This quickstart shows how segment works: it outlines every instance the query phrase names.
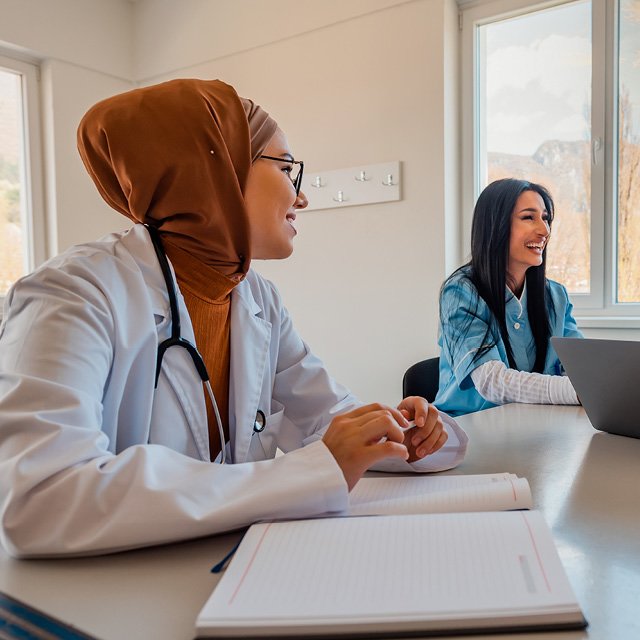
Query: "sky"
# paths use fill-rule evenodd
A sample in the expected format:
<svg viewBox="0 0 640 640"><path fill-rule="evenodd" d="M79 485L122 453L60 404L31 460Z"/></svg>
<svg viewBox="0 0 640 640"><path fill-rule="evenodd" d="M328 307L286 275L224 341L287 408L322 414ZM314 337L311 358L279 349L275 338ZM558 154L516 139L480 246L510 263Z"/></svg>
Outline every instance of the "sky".
<svg viewBox="0 0 640 640"><path fill-rule="evenodd" d="M591 94L591 2L582 0L481 27L480 41L485 43L486 79L487 150L531 156L544 140L588 140ZM620 65L620 79L628 89L633 103L635 130L640 136L640 0L621 0Z"/></svg>

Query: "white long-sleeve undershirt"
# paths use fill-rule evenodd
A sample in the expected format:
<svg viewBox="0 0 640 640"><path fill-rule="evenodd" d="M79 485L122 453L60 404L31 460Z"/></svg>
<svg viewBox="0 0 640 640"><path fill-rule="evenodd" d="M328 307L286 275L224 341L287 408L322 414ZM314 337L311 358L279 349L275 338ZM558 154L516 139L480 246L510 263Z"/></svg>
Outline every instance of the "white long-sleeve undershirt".
<svg viewBox="0 0 640 640"><path fill-rule="evenodd" d="M481 365L471 372L471 378L479 394L488 401L498 405L514 402L538 404L558 404L573 405L580 404L578 398L570 380L565 376L534 373L507 368L505 364L498 360L492 360Z"/></svg>

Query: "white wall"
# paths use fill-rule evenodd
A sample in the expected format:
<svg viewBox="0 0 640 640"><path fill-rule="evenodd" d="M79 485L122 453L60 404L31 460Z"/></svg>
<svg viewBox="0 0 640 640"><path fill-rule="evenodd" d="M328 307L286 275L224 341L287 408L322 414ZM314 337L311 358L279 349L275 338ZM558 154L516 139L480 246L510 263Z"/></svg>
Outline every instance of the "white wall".
<svg viewBox="0 0 640 640"><path fill-rule="evenodd" d="M455 234L457 203L457 99L455 60L448 59L457 49L457 12L453 0L418 0L411 2L272 3L240 2L241 6L270 6L270 13L253 23L253 16L229 10L207 16L203 11L212 4L184 1L180 17L171 3L143 0L136 5L138 76L146 82L182 76L220 78L234 85L241 94L252 98L273 114L287 134L296 157L304 158L307 171L324 170L395 160L403 161L402 201L300 214L294 257L282 262L254 263L255 267L277 283L303 337L327 364L331 372L365 400L399 401L403 371L413 362L437 353L437 295L447 269L445 226ZM177 57L160 61L174 66L160 77L152 39L144 40L146 28L162 43L168 38L171 31L170 51ZM262 44L252 47L242 39L243 27L260 35ZM349 17L345 8L371 7L375 9ZM240 48L238 52L225 52L223 46ZM293 35L292 25L306 30ZM208 58L205 62L186 66L189 62ZM225 21L233 18L238 29ZM221 2L222 8L238 4Z"/></svg>
<svg viewBox="0 0 640 640"><path fill-rule="evenodd" d="M406 3L406 0L286 0L151 0L137 0L134 5L134 49L135 77L147 83L164 77L168 71L185 70L192 66L263 46L395 5ZM298 51L298 56L304 57L305 51Z"/></svg>
<svg viewBox="0 0 640 640"><path fill-rule="evenodd" d="M132 88L132 47L133 35L131 2L124 0L0 0L0 48L7 52L41 64L41 90L45 176L46 216L48 223L47 254L53 255L74 243L89 240L127 225L126 220L111 210L98 195L83 167L76 149L76 128L84 112L96 102L110 95Z"/></svg>
<svg viewBox="0 0 640 640"><path fill-rule="evenodd" d="M130 82L58 60L49 59L43 65L43 95L46 106L45 112L47 117L45 153L47 182L46 187L48 220L50 221L48 248L51 256L76 243L92 240L113 231L130 226L129 222L120 214L111 209L101 198L83 166L76 147L76 132L78 123L88 108L105 97L128 90L133 86Z"/></svg>
<svg viewBox="0 0 640 640"><path fill-rule="evenodd" d="M270 110L288 133L296 155L306 160L309 171L395 160L403 161L403 199L399 202L301 214L295 255L287 261L258 264L260 270L278 283L300 331L335 374L364 399L394 402L399 398L402 373L413 361L436 354L437 294L442 278L458 264L459 192L459 119L457 6L453 0L280 0L137 0L0 0L0 48L42 63L42 92L51 254L127 225L127 221L106 206L83 169L75 145L75 131L82 114L96 101L134 86L179 76L221 77ZM635 332L591 330L587 334L637 339Z"/></svg>
<svg viewBox="0 0 640 640"><path fill-rule="evenodd" d="M0 0L0 43L43 59L52 58L69 62L105 74L128 79L132 78L132 4L126 0Z"/></svg>

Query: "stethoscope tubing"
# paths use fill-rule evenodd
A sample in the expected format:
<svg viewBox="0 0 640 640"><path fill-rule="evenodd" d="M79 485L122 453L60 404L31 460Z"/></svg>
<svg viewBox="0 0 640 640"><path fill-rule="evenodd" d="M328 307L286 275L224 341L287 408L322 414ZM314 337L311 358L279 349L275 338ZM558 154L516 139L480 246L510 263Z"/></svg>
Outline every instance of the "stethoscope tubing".
<svg viewBox="0 0 640 640"><path fill-rule="evenodd" d="M210 383L210 378L203 359L195 345L181 337L181 325L175 285L170 266L164 250L158 229L149 225L145 225L149 233L164 280L169 299L171 328L171 337L161 342L158 346L154 389L157 388L162 362L165 353L171 346L178 346L186 349L190 356L201 380L205 386L214 411L220 438L221 448L221 464L226 464L226 443L221 419L217 402ZM266 417L263 411L258 409L253 427L253 432L259 434L266 428Z"/></svg>

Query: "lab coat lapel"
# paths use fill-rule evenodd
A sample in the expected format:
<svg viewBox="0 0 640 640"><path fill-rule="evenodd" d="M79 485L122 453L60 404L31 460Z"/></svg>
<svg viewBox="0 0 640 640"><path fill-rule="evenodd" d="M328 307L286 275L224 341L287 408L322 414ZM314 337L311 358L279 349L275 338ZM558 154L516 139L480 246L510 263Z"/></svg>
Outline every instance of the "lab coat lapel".
<svg viewBox="0 0 640 640"><path fill-rule="evenodd" d="M237 463L247 461L256 413L262 398L265 367L269 354L271 323L259 316L262 310L253 297L249 283L245 280L235 288L232 295L231 314L231 342L230 346L231 372L229 405L232 409L230 413L230 429L233 444L233 460ZM268 415L270 407L262 410Z"/></svg>
<svg viewBox="0 0 640 640"><path fill-rule="evenodd" d="M147 230L142 224L135 224L122 239L122 243L138 266L147 286L151 302L153 313L164 320L169 316L169 304L168 295L160 267ZM157 326L162 326L162 322Z"/></svg>
<svg viewBox="0 0 640 640"><path fill-rule="evenodd" d="M203 386L190 357L185 349L173 347L166 351L163 359L162 370L164 376L179 402L188 425L191 431L201 460L210 461L208 428ZM131 229L123 241L134 258L143 274L149 290L153 311L157 315L158 343L170 337L171 325L170 319L169 300L165 282L147 230L144 226L138 224ZM181 336L195 345L195 338L191 321L184 301L171 266L176 291L181 323Z"/></svg>

